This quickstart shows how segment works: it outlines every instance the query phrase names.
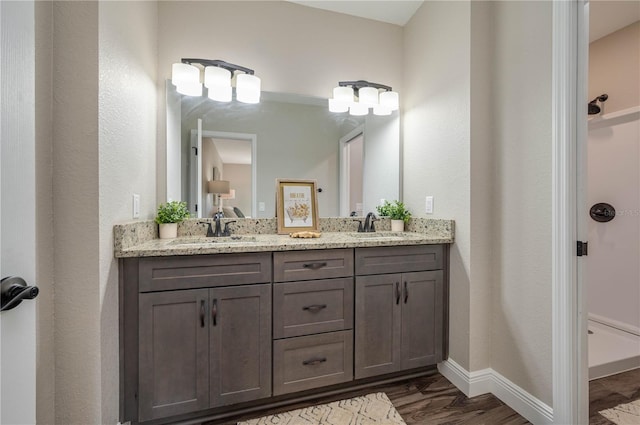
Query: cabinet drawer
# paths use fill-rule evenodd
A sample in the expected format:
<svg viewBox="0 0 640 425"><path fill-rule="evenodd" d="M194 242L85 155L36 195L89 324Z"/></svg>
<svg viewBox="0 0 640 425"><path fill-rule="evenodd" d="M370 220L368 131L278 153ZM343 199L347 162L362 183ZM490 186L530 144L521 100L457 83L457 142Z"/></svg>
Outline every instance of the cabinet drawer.
<svg viewBox="0 0 640 425"><path fill-rule="evenodd" d="M274 362L273 385L274 395L278 395L320 387L349 381L353 379L353 335L351 330L323 334L299 337L274 341Z"/></svg>
<svg viewBox="0 0 640 425"><path fill-rule="evenodd" d="M273 325L273 334L275 339L351 329L353 324L353 299L354 287L353 278L345 278L300 282L278 283L274 284L273 295L274 308Z"/></svg>
<svg viewBox="0 0 640 425"><path fill-rule="evenodd" d="M139 264L139 292L166 290L211 287L249 284L256 283L267 283L271 281L271 253L253 253L251 254L234 254L202 255L179 257L155 257L141 258Z"/></svg>
<svg viewBox="0 0 640 425"><path fill-rule="evenodd" d="M416 245L414 246L380 247L362 248L355 249L355 267L356 275L363 275L406 272L430 270L438 270L443 268L443 245Z"/></svg>
<svg viewBox="0 0 640 425"><path fill-rule="evenodd" d="M291 251L274 253L274 281L279 282L320 279L340 277L347 277L353 275L353 250L349 249L329 249L327 250Z"/></svg>

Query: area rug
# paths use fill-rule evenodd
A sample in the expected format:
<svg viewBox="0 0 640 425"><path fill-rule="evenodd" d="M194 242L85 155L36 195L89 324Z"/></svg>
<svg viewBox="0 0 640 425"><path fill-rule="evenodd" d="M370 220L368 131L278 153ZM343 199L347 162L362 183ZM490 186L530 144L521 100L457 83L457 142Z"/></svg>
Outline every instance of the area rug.
<svg viewBox="0 0 640 425"><path fill-rule="evenodd" d="M619 405L613 408L598 412L603 416L618 425L636 425L640 424L640 400L636 400L629 403Z"/></svg>
<svg viewBox="0 0 640 425"><path fill-rule="evenodd" d="M238 425L269 425L273 424L284 425L367 425L371 424L398 425L407 425L384 392L380 392L367 395L309 407L267 416L238 423Z"/></svg>

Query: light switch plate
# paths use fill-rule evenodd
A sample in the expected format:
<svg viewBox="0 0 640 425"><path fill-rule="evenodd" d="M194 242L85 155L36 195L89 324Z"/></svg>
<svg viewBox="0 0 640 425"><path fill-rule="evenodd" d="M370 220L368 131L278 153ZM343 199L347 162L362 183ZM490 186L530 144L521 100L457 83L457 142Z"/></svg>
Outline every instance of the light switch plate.
<svg viewBox="0 0 640 425"><path fill-rule="evenodd" d="M425 208L425 213L430 214L434 213L433 212L433 196L428 196L426 197Z"/></svg>
<svg viewBox="0 0 640 425"><path fill-rule="evenodd" d="M133 210L132 215L134 219L140 217L140 195L138 194L133 194L133 203L132 208Z"/></svg>

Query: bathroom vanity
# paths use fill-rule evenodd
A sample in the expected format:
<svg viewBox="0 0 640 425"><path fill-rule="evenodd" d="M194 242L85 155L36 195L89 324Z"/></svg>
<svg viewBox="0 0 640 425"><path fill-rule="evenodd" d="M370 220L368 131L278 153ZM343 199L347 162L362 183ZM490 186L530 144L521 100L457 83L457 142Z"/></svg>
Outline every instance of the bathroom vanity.
<svg viewBox="0 0 640 425"><path fill-rule="evenodd" d="M120 293L120 385L121 422L160 424L212 420L392 380L404 379L427 371L447 356L449 244L453 242L453 222L446 221L445 232L392 234L388 232L364 235L348 232L324 232L320 238L301 240L273 234L254 234L216 240L191 235L172 241L152 240L132 242L137 229L116 229L116 255L119 259Z"/></svg>

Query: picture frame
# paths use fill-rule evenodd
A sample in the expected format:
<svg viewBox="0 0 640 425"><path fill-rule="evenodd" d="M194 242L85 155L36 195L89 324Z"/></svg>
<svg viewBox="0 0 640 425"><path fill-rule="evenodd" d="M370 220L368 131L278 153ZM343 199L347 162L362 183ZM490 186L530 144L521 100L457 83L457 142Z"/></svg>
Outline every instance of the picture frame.
<svg viewBox="0 0 640 425"><path fill-rule="evenodd" d="M317 191L317 180L276 179L276 207L277 229L277 234L288 234L301 231L319 231Z"/></svg>

